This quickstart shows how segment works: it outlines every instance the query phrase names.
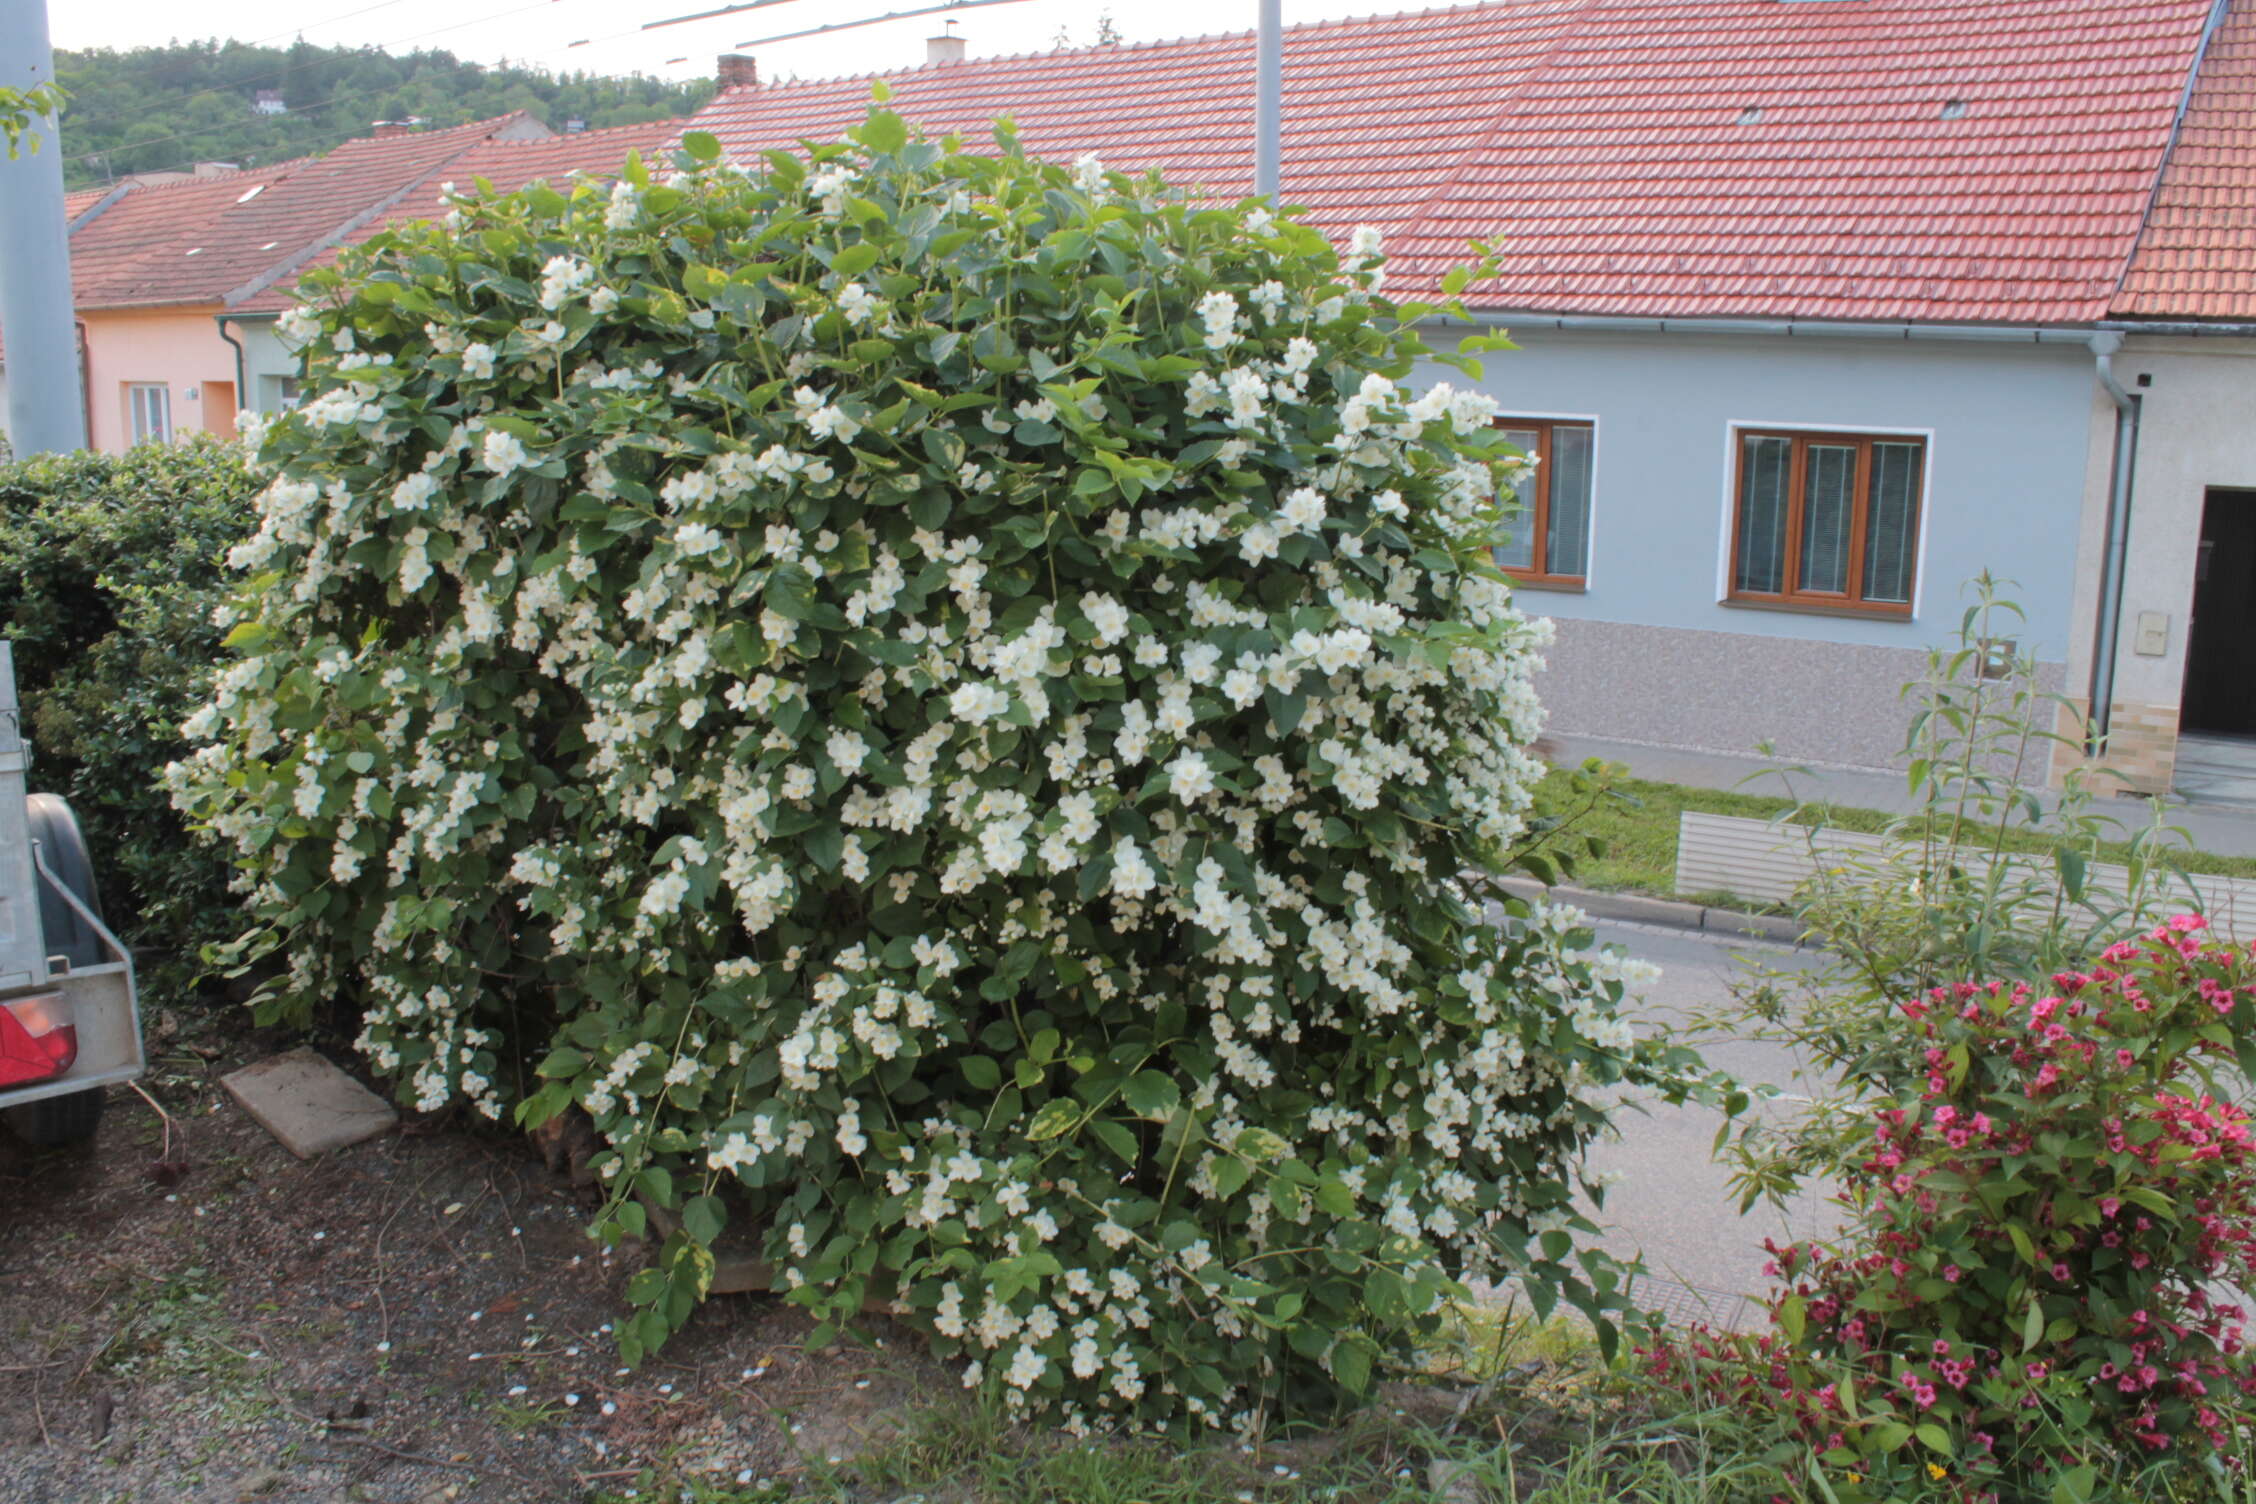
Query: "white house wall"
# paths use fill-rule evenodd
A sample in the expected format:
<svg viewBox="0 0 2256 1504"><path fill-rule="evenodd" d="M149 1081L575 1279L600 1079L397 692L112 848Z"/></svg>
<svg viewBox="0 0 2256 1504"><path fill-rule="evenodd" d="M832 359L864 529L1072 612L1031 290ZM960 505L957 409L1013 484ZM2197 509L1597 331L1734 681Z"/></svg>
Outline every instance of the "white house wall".
<svg viewBox="0 0 2256 1504"><path fill-rule="evenodd" d="M2256 340L2226 337L2173 338L2133 335L2113 360L2117 380L2141 397L2141 409L2112 700L2112 737L2107 761L2140 788L2162 791L2170 786L2186 662L2187 630L2205 502L2211 488L2256 490ZM2101 394L2090 409L2087 434L2088 480L2081 522L2081 546L2095 565L2079 576L2074 619L2096 623L2098 578L2116 425L2115 406ZM2095 642L2089 626L2071 641L2067 669L2070 691L2082 703L2088 693ZM2163 629L2160 653L2139 641L2140 617L2160 615Z"/></svg>
<svg viewBox="0 0 2256 1504"><path fill-rule="evenodd" d="M1591 553L1585 591L1523 590L1522 608L1554 618L1559 638L1539 685L1555 730L1658 744L1745 752L1766 741L1787 757L1862 768L1898 765L1906 715L1898 690L1925 670L1928 648L1955 644L1972 577L1986 570L2004 579L2028 618L2010 631L2056 686L2072 650L2079 516L2084 511L2094 364L2083 345L1763 335L1638 334L1525 327L1511 332L1521 349L1484 356L1485 387L1510 415L1596 414ZM1914 613L1903 619L1827 615L1722 602L1734 425L1920 433L1929 441ZM1463 379L1438 367L1426 379Z"/></svg>

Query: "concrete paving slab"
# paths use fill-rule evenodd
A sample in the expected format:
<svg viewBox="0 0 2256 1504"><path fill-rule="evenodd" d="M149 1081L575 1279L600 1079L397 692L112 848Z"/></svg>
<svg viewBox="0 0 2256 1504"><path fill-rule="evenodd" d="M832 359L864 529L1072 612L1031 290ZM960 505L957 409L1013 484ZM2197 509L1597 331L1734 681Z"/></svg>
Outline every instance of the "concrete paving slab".
<svg viewBox="0 0 2256 1504"><path fill-rule="evenodd" d="M237 1103L301 1160L357 1143L389 1131L398 1121L397 1111L310 1047L301 1047L242 1068L222 1078L222 1083Z"/></svg>

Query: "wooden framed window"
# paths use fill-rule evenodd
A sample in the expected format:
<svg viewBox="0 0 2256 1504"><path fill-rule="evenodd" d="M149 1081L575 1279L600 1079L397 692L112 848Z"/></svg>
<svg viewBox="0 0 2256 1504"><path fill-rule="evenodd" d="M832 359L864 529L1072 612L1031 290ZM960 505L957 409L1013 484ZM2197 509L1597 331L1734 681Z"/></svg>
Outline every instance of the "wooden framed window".
<svg viewBox="0 0 2256 1504"><path fill-rule="evenodd" d="M1910 436L1739 429L1728 598L1737 602L1908 617L1913 597L1926 441Z"/></svg>
<svg viewBox="0 0 2256 1504"><path fill-rule="evenodd" d="M1580 589L1587 583L1594 452L1594 425L1587 421L1505 418L1496 421L1505 439L1537 460L1533 471L1518 484L1519 511L1509 541L1496 549L1497 563L1506 573L1526 583Z"/></svg>
<svg viewBox="0 0 2256 1504"><path fill-rule="evenodd" d="M126 386L132 442L136 444L152 440L166 443L172 436L169 386L159 383L130 383Z"/></svg>

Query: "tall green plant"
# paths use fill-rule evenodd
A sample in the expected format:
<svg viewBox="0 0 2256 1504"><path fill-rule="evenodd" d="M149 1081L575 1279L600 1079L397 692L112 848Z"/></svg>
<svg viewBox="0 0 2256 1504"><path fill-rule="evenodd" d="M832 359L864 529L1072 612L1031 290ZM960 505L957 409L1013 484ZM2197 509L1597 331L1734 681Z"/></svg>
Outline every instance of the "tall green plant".
<svg viewBox="0 0 2256 1504"><path fill-rule="evenodd" d="M1987 572L1975 579L1953 645L1930 650L1925 674L1902 689L1911 710L1904 748L1912 810L1891 823L1871 849L1829 843L1821 804L1804 803L1781 819L1805 841L1815 874L1797 891L1792 910L1824 963L1790 970L1758 968L1730 1005L1701 1020L1694 1033L1764 1037L1788 1046L1808 1066L1810 1106L1787 1126L1749 1119L1735 1147L1744 1194L1781 1197L1805 1174L1828 1172L1854 1151L1870 1101L1924 1078L1924 1069L1898 1020L1896 1004L1933 987L1975 978L2035 981L2086 964L2105 947L2176 909L2199 910L2199 894L2172 855L2186 840L2151 799L2134 825L2101 806L2102 780L2114 776L2083 763L2090 726L2074 701L2044 686L2034 656L2016 650L2025 616ZM2099 849L2112 841L2128 847L2119 871L2101 871ZM2061 750L2067 771L2056 787L2047 782ZM1799 769L1780 774L1797 789Z"/></svg>

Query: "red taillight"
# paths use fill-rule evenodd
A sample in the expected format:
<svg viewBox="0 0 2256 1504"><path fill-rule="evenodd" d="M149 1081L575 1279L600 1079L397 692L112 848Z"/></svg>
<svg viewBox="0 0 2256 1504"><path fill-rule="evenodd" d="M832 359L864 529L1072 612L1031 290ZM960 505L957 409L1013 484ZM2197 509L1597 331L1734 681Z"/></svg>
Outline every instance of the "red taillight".
<svg viewBox="0 0 2256 1504"><path fill-rule="evenodd" d="M41 994L0 1002L0 1088L41 1082L66 1073L75 1062L78 1047L70 1003L60 994Z"/></svg>

